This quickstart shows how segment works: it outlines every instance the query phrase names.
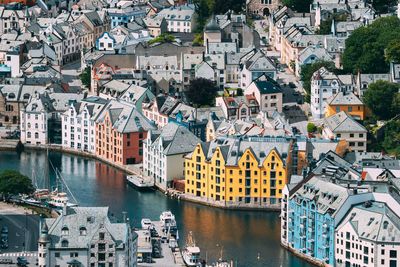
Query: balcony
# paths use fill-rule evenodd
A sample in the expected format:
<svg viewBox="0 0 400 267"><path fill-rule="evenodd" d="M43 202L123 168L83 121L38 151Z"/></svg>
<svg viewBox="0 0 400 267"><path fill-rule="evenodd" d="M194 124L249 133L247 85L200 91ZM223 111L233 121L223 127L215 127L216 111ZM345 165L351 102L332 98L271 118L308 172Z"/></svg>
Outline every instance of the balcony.
<svg viewBox="0 0 400 267"><path fill-rule="evenodd" d="M305 233L300 233L300 236L298 236L302 239L305 239L306 237Z"/></svg>
<svg viewBox="0 0 400 267"><path fill-rule="evenodd" d="M306 215L302 215L301 217L300 215L300 219L306 219L307 216Z"/></svg>

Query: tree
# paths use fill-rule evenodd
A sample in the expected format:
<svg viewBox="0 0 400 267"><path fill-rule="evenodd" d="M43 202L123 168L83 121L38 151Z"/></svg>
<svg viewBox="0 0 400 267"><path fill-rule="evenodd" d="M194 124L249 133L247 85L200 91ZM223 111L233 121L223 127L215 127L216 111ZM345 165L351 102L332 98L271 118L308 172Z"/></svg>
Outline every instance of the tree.
<svg viewBox="0 0 400 267"><path fill-rule="evenodd" d="M332 20L336 21L334 22L342 21L346 21L347 19L347 15L345 14L340 15L338 14L334 14L329 17L329 18L321 22L319 29L316 32L316 34L321 34L326 35L331 34Z"/></svg>
<svg viewBox="0 0 400 267"><path fill-rule="evenodd" d="M384 13L388 12L389 7L395 6L397 4L397 0L367 0L367 2L373 6L378 13Z"/></svg>
<svg viewBox="0 0 400 267"><path fill-rule="evenodd" d="M193 46L201 46L203 45L204 37L204 33L202 32L197 34L196 34L193 41Z"/></svg>
<svg viewBox="0 0 400 267"><path fill-rule="evenodd" d="M366 91L362 97L364 104L370 109L372 114L376 119L380 120L384 120L389 119L396 115L399 110L399 91L400 85L396 83L392 83L387 81L379 80L377 82L371 83Z"/></svg>
<svg viewBox="0 0 400 267"><path fill-rule="evenodd" d="M322 67L326 67L329 71L336 71L334 63L335 62L322 60L318 60L311 64L306 64L301 66L300 75L300 80L302 83L303 88L307 91L306 100L308 103L310 99L311 82L311 80L313 73L314 73Z"/></svg>
<svg viewBox="0 0 400 267"><path fill-rule="evenodd" d="M396 63L400 63L400 41L398 40L392 40L388 45L385 52L386 56L386 60L388 63L392 62Z"/></svg>
<svg viewBox="0 0 400 267"><path fill-rule="evenodd" d="M85 85L90 91L91 87L91 69L90 67L86 67L80 75L79 73L79 77L83 85Z"/></svg>
<svg viewBox="0 0 400 267"><path fill-rule="evenodd" d="M314 133L317 129L316 125L312 123L308 123L307 126L307 132L310 133Z"/></svg>
<svg viewBox="0 0 400 267"><path fill-rule="evenodd" d="M210 80L203 78L198 78L191 81L190 84L187 94L189 98L193 104L202 105L210 105L210 103L213 103L217 94L218 88L215 81Z"/></svg>
<svg viewBox="0 0 400 267"><path fill-rule="evenodd" d="M283 5L288 7L298 12L310 12L310 4L312 4L312 0L283 0L282 3Z"/></svg>
<svg viewBox="0 0 400 267"><path fill-rule="evenodd" d="M385 136L383 141L381 144L382 148L388 153L393 154L400 154L400 120L396 121L392 120L387 123L387 124L384 130L384 136Z"/></svg>
<svg viewBox="0 0 400 267"><path fill-rule="evenodd" d="M385 59L384 52L386 47L392 40L396 40L400 41L400 20L394 16L377 19L371 24L366 27L361 27L352 32L352 33L346 40L344 53L342 59L342 63L344 71L350 73L355 73L359 70L363 73L387 73L389 70L389 66Z"/></svg>
<svg viewBox="0 0 400 267"><path fill-rule="evenodd" d="M171 43L175 41L175 37L172 35L164 33L161 34L155 38L153 39L148 42L149 44L158 43L164 43L166 42Z"/></svg>
<svg viewBox="0 0 400 267"><path fill-rule="evenodd" d="M0 191L3 195L6 198L11 195L24 194L32 194L35 190L35 188L33 187L31 179L30 179L26 176L15 170L4 170L4 171L0 173Z"/></svg>
<svg viewBox="0 0 400 267"><path fill-rule="evenodd" d="M194 0L193 3L195 7L197 27L194 32L202 32L205 25L208 19L211 15L211 10L213 10L214 5L214 1L212 0Z"/></svg>
<svg viewBox="0 0 400 267"><path fill-rule="evenodd" d="M245 1L243 0L215 0L215 2L213 6L213 10L214 14L224 14L228 11L231 10L236 13L238 13L244 10L245 5Z"/></svg>

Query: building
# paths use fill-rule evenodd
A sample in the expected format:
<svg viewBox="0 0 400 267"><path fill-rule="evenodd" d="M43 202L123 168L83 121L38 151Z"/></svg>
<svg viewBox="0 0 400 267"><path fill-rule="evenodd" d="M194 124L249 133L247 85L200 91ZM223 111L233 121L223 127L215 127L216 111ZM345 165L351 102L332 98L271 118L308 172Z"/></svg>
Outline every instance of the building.
<svg viewBox="0 0 400 267"><path fill-rule="evenodd" d="M369 115L369 111L367 107L363 103L353 92L349 92L343 91L345 92L339 92L327 100L327 106L325 116L326 118L342 111L345 111L350 114L354 118L358 120L365 120Z"/></svg>
<svg viewBox="0 0 400 267"><path fill-rule="evenodd" d="M96 155L117 164L123 165L130 164L136 164L142 162L143 152L143 141L145 140L148 131L156 129L153 123L140 113L133 104L119 100L110 100L96 119Z"/></svg>
<svg viewBox="0 0 400 267"><path fill-rule="evenodd" d="M150 32L151 36L156 37L163 33L166 33L168 29L168 25L167 21L163 18L143 18L143 22L146 27Z"/></svg>
<svg viewBox="0 0 400 267"><path fill-rule="evenodd" d="M143 115L148 119L152 121L156 124L159 129L164 127L168 123L169 119L168 118L171 113L181 102L180 100L170 96L162 95L158 95L157 97L153 98L151 102L147 103L143 103L142 110Z"/></svg>
<svg viewBox="0 0 400 267"><path fill-rule="evenodd" d="M339 77L333 73L328 71L324 66L317 71L313 75L311 79L311 109L312 115L314 119L320 119L324 117L325 111L327 105L326 101L333 95L335 95L339 92L345 90L345 87Z"/></svg>
<svg viewBox="0 0 400 267"><path fill-rule="evenodd" d="M172 6L170 8L166 8L157 13L156 18L163 18L167 21L168 25L168 32L191 32L195 27L195 11L193 5L184 5L176 7Z"/></svg>
<svg viewBox="0 0 400 267"><path fill-rule="evenodd" d="M216 106L220 106L224 113L225 118L229 120L243 119L247 119L252 117L256 117L259 113L260 107L255 96L253 95L247 95L243 96L233 96L225 97L221 96L216 98Z"/></svg>
<svg viewBox="0 0 400 267"><path fill-rule="evenodd" d="M114 51L115 41L115 40L108 32L104 32L103 35L96 40L96 49L99 50L110 51Z"/></svg>
<svg viewBox="0 0 400 267"><path fill-rule="evenodd" d="M242 67L240 75L241 78L239 88L245 89L250 86L251 83L256 80L263 76L267 76L273 80L277 80L277 71L276 64L261 50L253 50L241 58L240 65Z"/></svg>
<svg viewBox="0 0 400 267"><path fill-rule="evenodd" d="M67 111L62 114L62 145L64 148L75 149L79 151L86 151L92 153L96 153L96 127L95 122L97 117L100 113L107 102L107 100L94 96L83 99L79 102L72 103Z"/></svg>
<svg viewBox="0 0 400 267"><path fill-rule="evenodd" d="M323 138L331 140L334 139L343 140L347 140L352 151L361 152L366 152L367 146L367 129L362 125L356 121L351 115L344 111L342 111L324 119L323 123L323 127L322 134Z"/></svg>
<svg viewBox="0 0 400 267"><path fill-rule="evenodd" d="M47 266L80 266L84 267L97 266L117 266L126 267L137 266L137 234L132 231L128 221L117 222L115 218L109 215L109 211L108 207L64 207L62 214L57 218L52 218L42 219L40 223L40 236L38 242L38 266L42 267Z"/></svg>
<svg viewBox="0 0 400 267"><path fill-rule="evenodd" d="M323 46L319 45L310 45L300 52L299 56L295 59L296 66L295 71L295 75L300 78L300 75L301 69L303 65L312 64L318 60L333 61L334 59ZM339 68L341 66L335 66Z"/></svg>
<svg viewBox="0 0 400 267"><path fill-rule="evenodd" d="M31 97L29 102L25 108L20 111L20 116L21 120L20 124L21 134L21 142L29 144L62 144L62 128L61 114L67 110L71 104L79 101L83 98L83 94L65 93L50 93L46 91L43 93L37 93Z"/></svg>
<svg viewBox="0 0 400 267"><path fill-rule="evenodd" d="M184 179L185 175L184 171L185 159L185 155L191 152L201 140L197 137L185 127L174 122L170 122L160 130L149 131L143 145L144 150L143 165L143 170L144 174L154 179L155 184L165 190L170 187L173 179Z"/></svg>
<svg viewBox="0 0 400 267"><path fill-rule="evenodd" d="M256 0L249 0L247 1L246 2L246 11L247 15L256 17L259 16L265 17L269 17L272 12L278 9L278 7L282 6L281 0L260 0L262 1Z"/></svg>
<svg viewBox="0 0 400 267"><path fill-rule="evenodd" d="M256 99L260 106L260 111L273 111L277 110L278 112L282 112L283 98L283 93L281 88L279 84L275 81L269 77L264 75L258 79L252 82L244 91L244 95L253 95Z"/></svg>
<svg viewBox="0 0 400 267"><path fill-rule="evenodd" d="M335 245L335 252L336 266L340 267L348 266L351 264L357 264L360 266L398 266L399 262L399 256L400 251L399 238L400 228L398 224L400 211L398 203L389 206L388 203L371 201L352 207L348 212L342 223L336 228Z"/></svg>
<svg viewBox="0 0 400 267"><path fill-rule="evenodd" d="M111 29L112 29L119 25L125 25L133 20L137 19L138 18L144 18L146 15L146 7L143 5L135 5L137 6L132 5L127 7L123 7L121 4L120 6L112 8L107 9L111 22Z"/></svg>
<svg viewBox="0 0 400 267"><path fill-rule="evenodd" d="M291 167L293 140L289 138L279 137L274 138L225 136L217 138L209 142L198 143L193 152L186 156L185 165L185 194L204 202L215 203L225 206L256 207L263 208L280 206L282 190L291 172Z"/></svg>

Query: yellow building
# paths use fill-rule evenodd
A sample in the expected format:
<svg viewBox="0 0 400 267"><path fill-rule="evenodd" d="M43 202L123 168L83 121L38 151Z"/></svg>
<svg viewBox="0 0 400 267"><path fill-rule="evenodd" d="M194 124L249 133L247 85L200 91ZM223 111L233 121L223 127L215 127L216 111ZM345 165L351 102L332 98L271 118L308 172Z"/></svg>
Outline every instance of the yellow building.
<svg viewBox="0 0 400 267"><path fill-rule="evenodd" d="M280 200L283 187L287 182L291 172L291 162L293 143L293 138L277 137L242 137L227 136L223 137L219 137L210 142L199 143L193 152L186 157L185 164L185 191L187 194L199 197L206 202L216 202L228 206L274 207L280 205Z"/></svg>
<svg viewBox="0 0 400 267"><path fill-rule="evenodd" d="M327 100L327 108L325 114L325 118L329 117L339 112L344 111L352 115L356 119L363 120L369 116L369 111L367 107L363 103L353 92L340 92Z"/></svg>

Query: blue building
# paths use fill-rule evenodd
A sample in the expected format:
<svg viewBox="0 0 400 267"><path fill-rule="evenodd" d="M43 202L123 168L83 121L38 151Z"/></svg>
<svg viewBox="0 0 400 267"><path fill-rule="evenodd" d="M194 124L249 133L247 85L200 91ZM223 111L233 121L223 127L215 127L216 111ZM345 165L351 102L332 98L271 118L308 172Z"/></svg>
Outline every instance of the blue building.
<svg viewBox="0 0 400 267"><path fill-rule="evenodd" d="M288 245L300 253L317 259L328 264L334 265L335 261L334 241L335 227L337 222L336 215L344 203L348 198L349 195L346 188L342 186L334 184L321 178L314 177L302 184L301 184L295 193L289 197L288 212Z"/></svg>
<svg viewBox="0 0 400 267"><path fill-rule="evenodd" d="M112 29L119 25L123 25L126 23L128 23L134 19L146 17L146 10L144 6L139 6L131 7L133 6L126 8L112 8L108 9L108 13L111 20L111 29Z"/></svg>

